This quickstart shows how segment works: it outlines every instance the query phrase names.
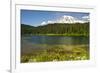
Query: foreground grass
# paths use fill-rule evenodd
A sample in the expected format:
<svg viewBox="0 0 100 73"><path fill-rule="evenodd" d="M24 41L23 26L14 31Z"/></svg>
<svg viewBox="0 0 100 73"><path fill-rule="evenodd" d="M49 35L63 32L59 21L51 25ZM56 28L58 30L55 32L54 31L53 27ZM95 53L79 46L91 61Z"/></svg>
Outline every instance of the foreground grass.
<svg viewBox="0 0 100 73"><path fill-rule="evenodd" d="M69 61L73 60L71 61L76 60L88 60L89 58L89 46L87 45L51 45L53 46L47 45L40 45L43 46L48 46L48 48L40 50L33 50L33 53L29 54L22 55L21 57L21 61L22 63L33 62L42 62L57 61Z"/></svg>

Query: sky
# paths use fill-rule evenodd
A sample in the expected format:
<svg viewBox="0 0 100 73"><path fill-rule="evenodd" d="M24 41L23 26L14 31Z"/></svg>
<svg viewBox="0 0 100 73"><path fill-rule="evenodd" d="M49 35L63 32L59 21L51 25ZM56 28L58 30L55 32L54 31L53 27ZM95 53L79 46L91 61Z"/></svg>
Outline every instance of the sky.
<svg viewBox="0 0 100 73"><path fill-rule="evenodd" d="M78 19L79 20L85 20L89 17L89 13L75 12L67 12L53 11L46 11L32 10L21 10L21 24L25 24L33 26L38 26L42 24L45 24L45 22L50 21L56 21L56 20L61 18L62 16L66 15L67 16L71 16Z"/></svg>

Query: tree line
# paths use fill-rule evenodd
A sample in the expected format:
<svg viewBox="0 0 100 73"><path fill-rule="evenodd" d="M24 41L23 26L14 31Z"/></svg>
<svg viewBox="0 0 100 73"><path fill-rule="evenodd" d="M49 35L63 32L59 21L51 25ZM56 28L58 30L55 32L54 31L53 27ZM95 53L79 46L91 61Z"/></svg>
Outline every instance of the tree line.
<svg viewBox="0 0 100 73"><path fill-rule="evenodd" d="M46 34L50 35L49 34L57 35L55 34L60 35L58 34L63 35L84 35L89 36L89 23L75 23L71 24L65 23L53 23L55 24L50 24L34 27L36 26L25 25L27 24L21 24L21 33L22 35L27 34L39 35L40 34L46 35Z"/></svg>

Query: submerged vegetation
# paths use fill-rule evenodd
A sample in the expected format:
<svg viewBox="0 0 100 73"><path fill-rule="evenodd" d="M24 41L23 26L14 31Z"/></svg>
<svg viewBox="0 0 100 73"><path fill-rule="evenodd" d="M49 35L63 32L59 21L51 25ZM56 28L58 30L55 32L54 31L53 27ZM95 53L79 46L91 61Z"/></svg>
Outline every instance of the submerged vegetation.
<svg viewBox="0 0 100 73"><path fill-rule="evenodd" d="M21 56L21 62L25 63L28 62L39 62L54 61L64 61L79 60L88 60L89 58L89 46L87 45L51 45L53 46L47 45L40 45L43 46L47 46L48 48L40 50L34 50L32 53L24 55Z"/></svg>

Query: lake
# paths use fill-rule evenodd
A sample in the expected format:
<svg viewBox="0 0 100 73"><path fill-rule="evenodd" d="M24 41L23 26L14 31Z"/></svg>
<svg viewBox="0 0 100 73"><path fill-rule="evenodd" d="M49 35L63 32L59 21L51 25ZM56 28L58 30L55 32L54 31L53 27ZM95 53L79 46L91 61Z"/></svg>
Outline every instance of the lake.
<svg viewBox="0 0 100 73"><path fill-rule="evenodd" d="M81 37L77 36L73 37L72 35L72 37L68 36L23 36L21 39L21 48L24 53L26 52L30 53L32 50L37 49L46 49L48 44L48 46L59 45L88 45L89 43L89 37Z"/></svg>
<svg viewBox="0 0 100 73"><path fill-rule="evenodd" d="M35 56L39 53L39 55L41 54L38 52L42 51L40 52L42 52L47 49L48 50L49 49L48 53L49 53L51 48L55 49L60 48L64 49L67 53L72 53L74 55L72 52L75 47L77 49L73 51L76 53L77 52L85 52L80 56L85 55L87 55L87 52L89 55L89 37L84 37L80 36L82 37L77 36L73 37L74 36L70 37L72 36L22 36L21 39L21 54L22 56L26 55L30 55L34 56L35 54ZM53 50L52 52L49 54L52 54ZM67 52L66 50L67 48ZM57 51L56 53L58 53ZM87 56L86 57L87 59Z"/></svg>
<svg viewBox="0 0 100 73"><path fill-rule="evenodd" d="M26 36L22 37L22 46L24 42L28 42L34 44L46 44L50 45L61 44L71 45L84 44L89 44L89 38L87 37L80 37L74 36L76 37L72 37L68 36L70 37L66 36L27 36L25 37Z"/></svg>

